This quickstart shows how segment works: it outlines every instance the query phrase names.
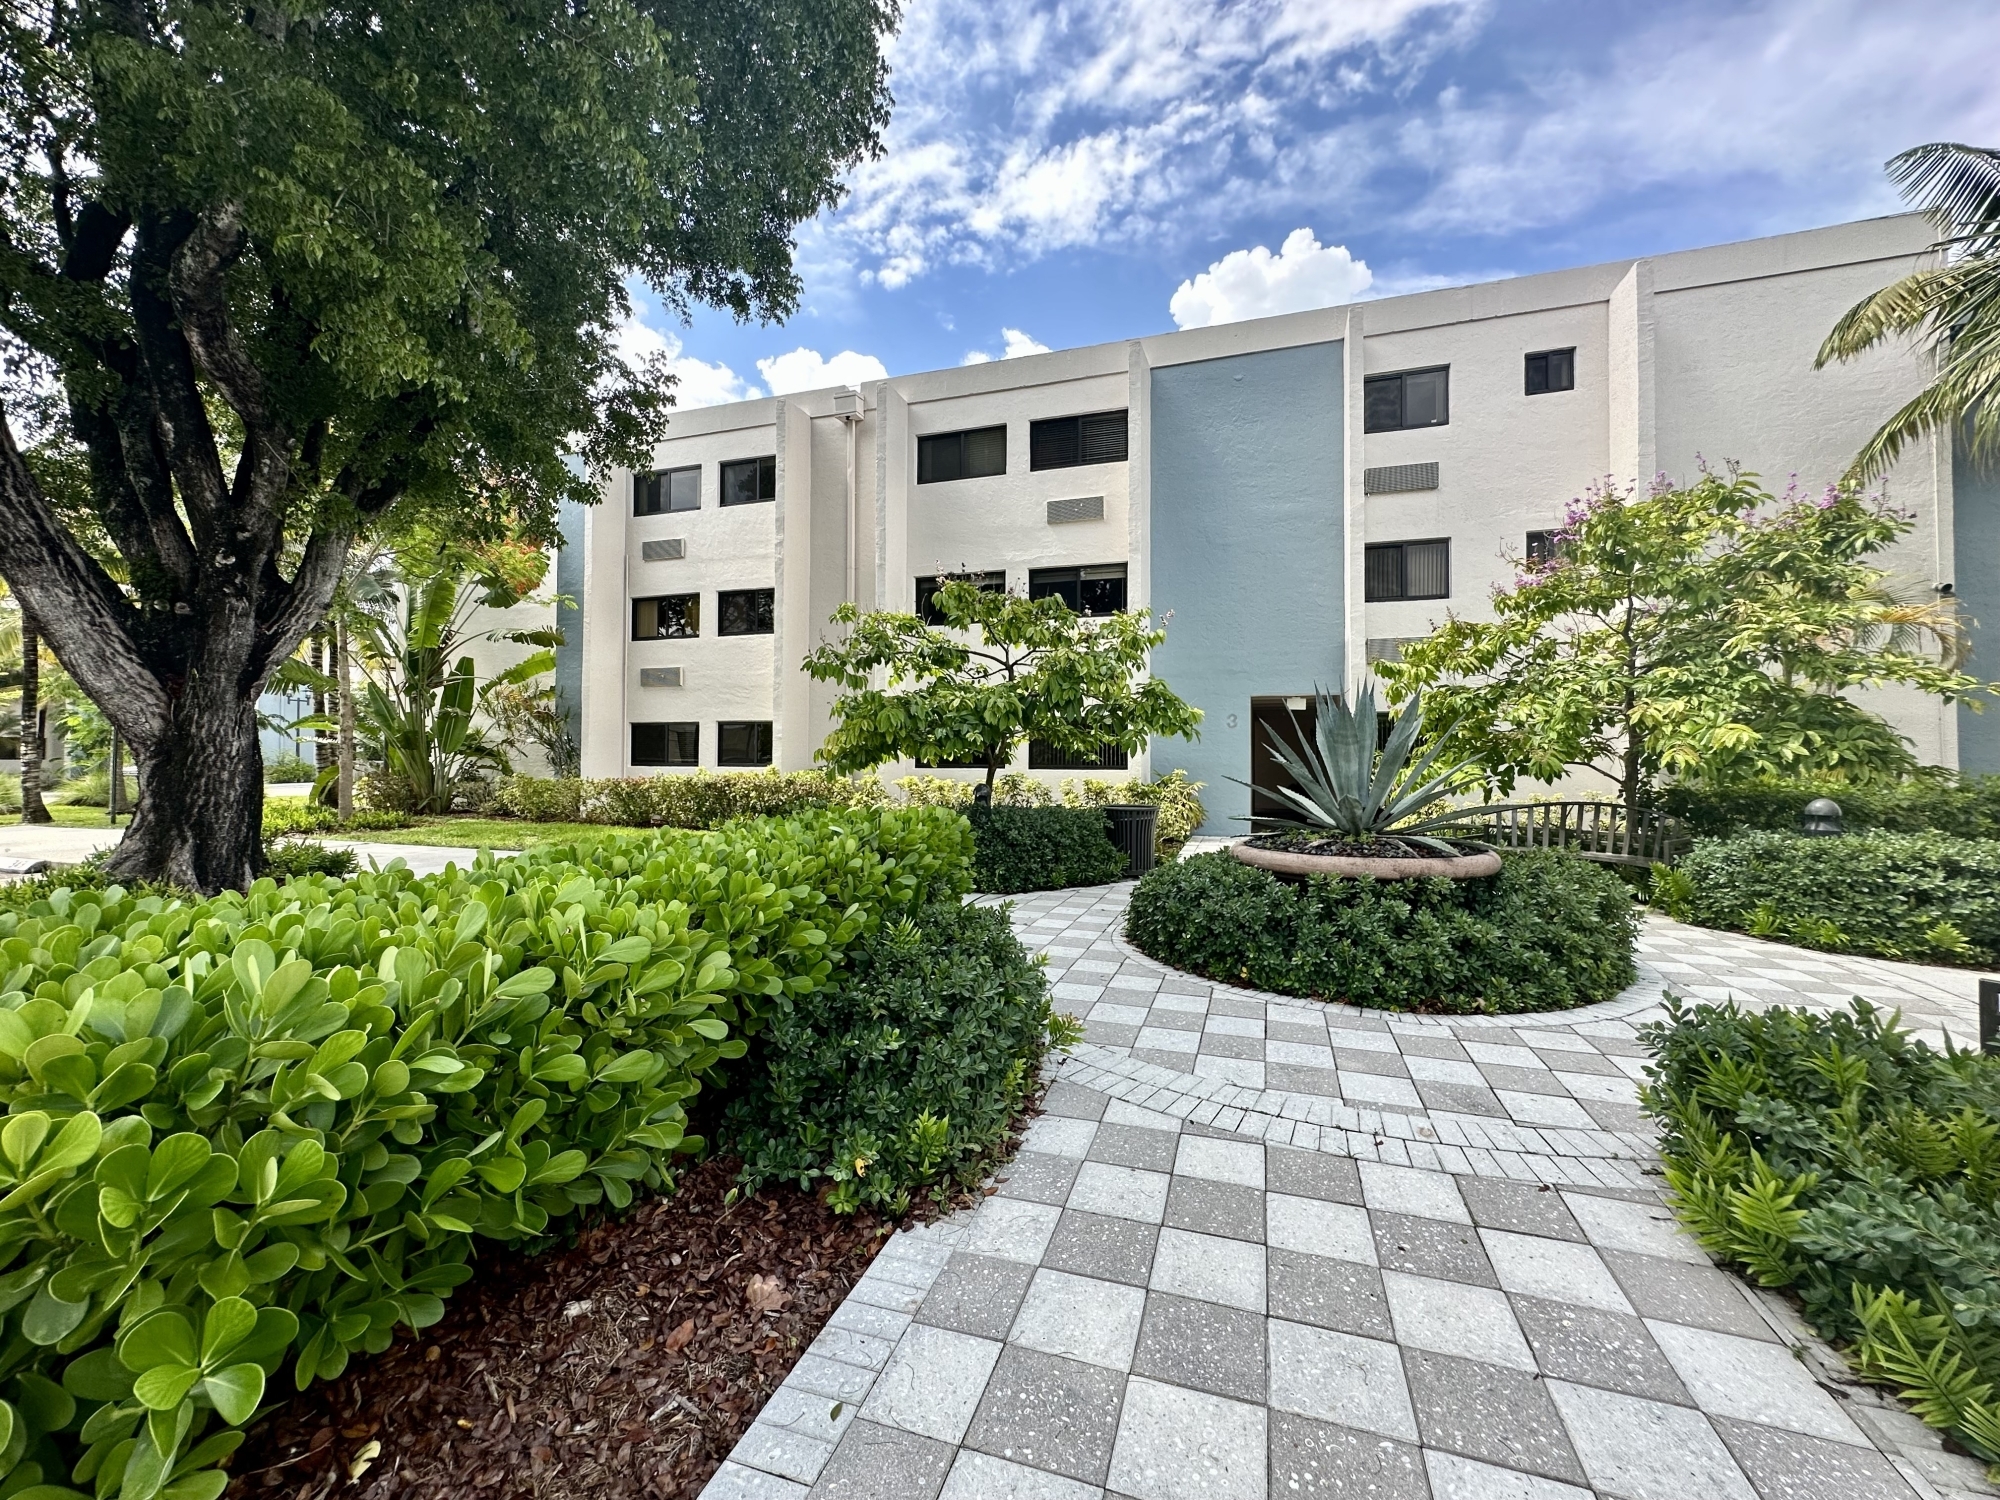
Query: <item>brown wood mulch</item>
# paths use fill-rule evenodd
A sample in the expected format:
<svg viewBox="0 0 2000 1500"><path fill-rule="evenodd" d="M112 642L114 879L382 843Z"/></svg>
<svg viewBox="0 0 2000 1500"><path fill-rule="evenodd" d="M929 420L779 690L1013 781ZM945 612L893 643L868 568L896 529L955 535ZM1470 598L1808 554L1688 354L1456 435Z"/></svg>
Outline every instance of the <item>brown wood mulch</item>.
<svg viewBox="0 0 2000 1500"><path fill-rule="evenodd" d="M255 1429L234 1459L228 1500L319 1500L336 1492L360 1500L579 1500L622 1497L692 1500L870 1262L889 1226L867 1215L837 1216L811 1195L776 1187L724 1207L739 1164L716 1158L684 1171L677 1192L583 1231L574 1247L531 1260L489 1252L475 1277L448 1299L444 1320L281 1407Z"/></svg>

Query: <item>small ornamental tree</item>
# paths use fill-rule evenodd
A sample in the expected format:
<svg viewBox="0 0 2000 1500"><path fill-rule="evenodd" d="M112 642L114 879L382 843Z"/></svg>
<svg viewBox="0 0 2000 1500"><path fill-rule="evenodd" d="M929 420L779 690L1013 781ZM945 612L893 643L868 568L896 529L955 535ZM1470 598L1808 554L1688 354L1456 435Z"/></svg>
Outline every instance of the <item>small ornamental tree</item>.
<svg viewBox="0 0 2000 1500"><path fill-rule="evenodd" d="M1136 753L1150 735L1193 737L1202 714L1148 674L1148 653L1166 639L1143 609L1096 617L1077 616L1061 598L1029 599L955 579L938 590L933 606L944 622L936 627L911 614L886 611L863 613L850 602L835 612L833 623L850 628L842 640L825 642L804 661L805 672L844 689L832 708L837 724L816 755L837 772L863 771L902 757L932 764L983 764L988 788L1024 740L1033 739L1065 751L1088 755L1108 743Z"/></svg>
<svg viewBox="0 0 2000 1500"><path fill-rule="evenodd" d="M1549 558L1524 563L1514 586L1495 590L1491 623L1452 619L1378 670L1399 701L1422 688L1428 709L1507 790L1522 776L1551 782L1573 769L1593 768L1618 783L1627 806L1643 804L1661 774L1715 782L1772 774L1830 773L1858 780L1903 773L1914 764L1902 736L1843 692L1897 682L1949 700L1969 697L1985 686L1956 668L1964 637L1949 601L1901 602L1870 558L1910 528L1910 520L1845 488L1830 488L1823 497L1774 499L1749 475L1731 472L1636 497L1607 487L1573 503Z"/></svg>

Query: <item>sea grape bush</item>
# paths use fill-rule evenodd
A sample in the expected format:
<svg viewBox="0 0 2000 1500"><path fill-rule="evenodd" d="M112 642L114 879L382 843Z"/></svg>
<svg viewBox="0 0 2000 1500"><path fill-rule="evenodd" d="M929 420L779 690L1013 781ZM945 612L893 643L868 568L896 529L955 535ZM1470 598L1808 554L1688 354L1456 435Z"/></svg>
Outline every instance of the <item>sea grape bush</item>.
<svg viewBox="0 0 2000 1500"><path fill-rule="evenodd" d="M771 771L710 773L706 770L648 777L598 779L509 777L499 783L497 799L506 812L531 821L567 821L638 827L714 828L738 817L784 816L810 809L844 809L887 806L892 799L875 779L851 779L820 770L787 772Z"/></svg>
<svg viewBox="0 0 2000 1500"><path fill-rule="evenodd" d="M948 812L902 810L740 825L722 833L615 839L415 878L400 866L343 882L314 877L192 903L123 891L55 892L22 911L0 912L0 1249L0 1484L12 1499L214 1500L226 1484L223 1461L281 1373L300 1389L442 1315L442 1298L468 1276L473 1236L516 1242L542 1237L562 1215L670 1181L675 1153L693 1148L684 1105L720 1061L741 1055L774 1006L836 982L848 950L889 916L961 894L969 879L970 833Z"/></svg>

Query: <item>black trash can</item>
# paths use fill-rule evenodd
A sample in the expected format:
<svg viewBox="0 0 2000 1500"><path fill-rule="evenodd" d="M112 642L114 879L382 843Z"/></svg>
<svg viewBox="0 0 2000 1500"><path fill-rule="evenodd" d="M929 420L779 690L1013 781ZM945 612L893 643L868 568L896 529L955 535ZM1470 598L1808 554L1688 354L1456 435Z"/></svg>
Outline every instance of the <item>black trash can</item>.
<svg viewBox="0 0 2000 1500"><path fill-rule="evenodd" d="M1155 844L1158 810L1155 805L1111 805L1104 808L1110 839L1128 859L1127 876L1136 879L1152 870L1155 864Z"/></svg>

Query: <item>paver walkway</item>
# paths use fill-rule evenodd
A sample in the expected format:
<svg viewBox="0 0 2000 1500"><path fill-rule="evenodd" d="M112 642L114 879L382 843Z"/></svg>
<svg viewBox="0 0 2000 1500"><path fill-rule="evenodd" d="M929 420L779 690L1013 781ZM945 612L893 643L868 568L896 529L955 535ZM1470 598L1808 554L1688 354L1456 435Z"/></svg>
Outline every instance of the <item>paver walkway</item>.
<svg viewBox="0 0 2000 1500"><path fill-rule="evenodd" d="M1046 954L1058 999L1085 1019L1088 1039L1060 1068L1022 1151L978 1210L894 1237L704 1492L707 1500L1091 1500L1276 1500L1292 1496L1424 1500L1900 1500L1988 1493L1976 1462L1951 1456L1911 1415L1855 1383L1779 1302L1714 1267L1661 1206L1634 1088L1644 1056L1634 1029L1657 1015L1662 985L1692 997L1836 1007L1856 993L1901 1007L1912 1023L1968 1042L1975 1034L1976 975L1818 954L1649 919L1641 941L1641 981L1614 1002L1557 1017L1439 1020L1318 1005L1196 980L1143 958L1119 939L1129 884L1021 898L1013 919L1026 944Z"/></svg>

